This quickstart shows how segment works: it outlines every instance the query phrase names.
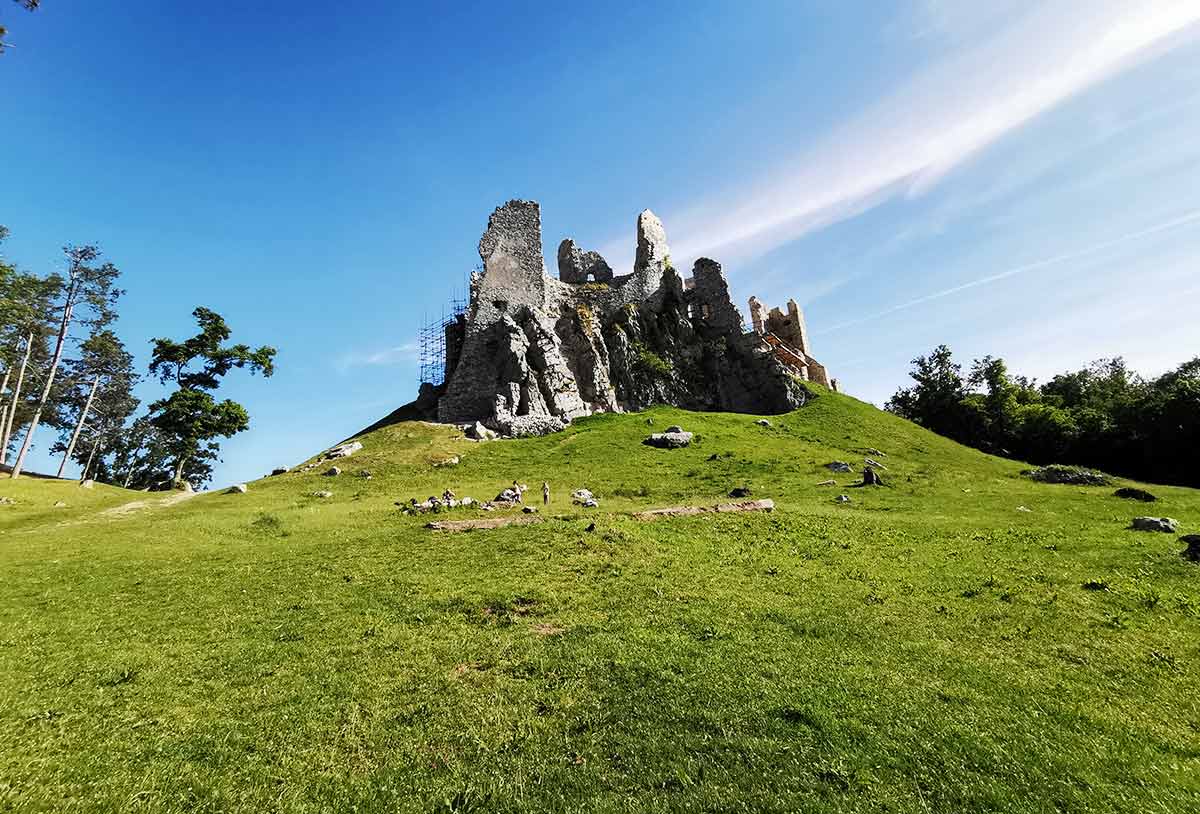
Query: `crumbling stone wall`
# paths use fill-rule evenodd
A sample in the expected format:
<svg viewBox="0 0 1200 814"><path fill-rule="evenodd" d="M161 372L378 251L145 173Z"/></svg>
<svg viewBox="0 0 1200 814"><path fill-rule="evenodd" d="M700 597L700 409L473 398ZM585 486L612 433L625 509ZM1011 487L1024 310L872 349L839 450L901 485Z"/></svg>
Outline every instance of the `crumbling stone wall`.
<svg viewBox="0 0 1200 814"><path fill-rule="evenodd" d="M786 316L776 309L764 320L758 300L750 300L754 331L746 332L720 264L706 257L696 261L690 279L682 280L671 264L665 228L649 209L638 214L636 260L631 274L617 276L599 253L583 250L568 238L558 248L559 280L544 275L538 204L530 201L511 201L493 212L478 246L484 272L472 276L470 303L463 320L447 330L447 377L436 411L441 422L479 421L512 435L538 434L558 429L573 418L595 412L643 408L656 403L668 403L691 409L771 413L785 412L803 404L808 394L800 381L815 368L786 364L764 339L764 332L777 328L805 359L808 345L802 316L793 300ZM827 384L823 368L813 362L821 378Z"/></svg>

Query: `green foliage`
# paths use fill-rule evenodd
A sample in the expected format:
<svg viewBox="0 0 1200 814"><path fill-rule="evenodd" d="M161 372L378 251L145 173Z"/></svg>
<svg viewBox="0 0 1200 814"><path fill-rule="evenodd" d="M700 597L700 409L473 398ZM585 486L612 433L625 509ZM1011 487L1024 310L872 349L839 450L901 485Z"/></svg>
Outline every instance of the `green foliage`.
<svg viewBox="0 0 1200 814"><path fill-rule="evenodd" d="M648 374L663 377L667 377L671 375L673 369L671 364L642 344L636 343L630 347L635 354L635 358L640 369Z"/></svg>
<svg viewBox="0 0 1200 814"><path fill-rule="evenodd" d="M221 316L206 308L200 307L192 311L201 331L182 343L163 338L155 339L149 370L162 381L176 384L178 389L169 396L150 405L150 423L166 438L166 445L176 461L175 480L181 479L188 460L204 453L215 456L217 448L216 438L227 438L249 428L249 416L243 406L231 400L217 402L209 391L217 389L222 378L234 368L249 368L252 373L261 372L265 378L272 375L276 350L268 345L253 350L246 344L224 346L232 333Z"/></svg>
<svg viewBox="0 0 1200 814"><path fill-rule="evenodd" d="M247 495L207 494L167 507L154 496L48 481L1 481L0 545L0 809L39 811L591 811L1192 812L1200 795L1197 746L1199 566L1181 560L1174 537L1128 531L1132 507L1105 487L1045 485L1020 476L1021 464L981 454L840 394L825 393L801 411L773 417L769 432L746 416L656 408L640 415L593 415L552 436L476 444L451 427L402 422L365 435L350 467L370 469L370 482L298 471L249 483ZM400 515L394 503L443 491L488 498L517 478L553 487L540 523L457 535L423 529L430 517ZM730 487L746 484L778 503L771 515L723 514L638 522L629 513L649 507L727 502ZM849 489L857 473L821 488L830 460L862 461L867 447L885 451L889 489ZM1186 531L1200 530L1200 493L1162 486L1154 511L1176 517ZM639 444L648 431L677 423L704 435L706 449L655 450ZM598 511L572 506L569 492L583 486L600 496ZM152 501L145 509L115 518L99 512L132 499ZM437 519L506 516L457 508ZM430 465L451 454L463 459L451 470ZM304 496L325 487L335 495L321 502Z"/></svg>
<svg viewBox="0 0 1200 814"><path fill-rule="evenodd" d="M913 360L914 387L899 390L887 404L887 409L934 431L983 450L1042 463L1065 460L1155 481L1200 485L1200 474L1178 450L1200 448L1200 357L1155 380L1144 382L1120 359L1100 360L1083 370L1057 375L1043 385L1009 374L1003 360L988 356L975 362L965 378L944 344L928 356Z"/></svg>

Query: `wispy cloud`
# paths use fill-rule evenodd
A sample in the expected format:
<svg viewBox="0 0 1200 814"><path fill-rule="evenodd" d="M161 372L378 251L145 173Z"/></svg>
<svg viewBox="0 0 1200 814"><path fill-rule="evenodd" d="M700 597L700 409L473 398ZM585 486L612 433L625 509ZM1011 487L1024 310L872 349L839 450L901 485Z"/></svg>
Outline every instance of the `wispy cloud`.
<svg viewBox="0 0 1200 814"><path fill-rule="evenodd" d="M336 365L339 371L343 372L351 368L367 366L389 366L410 363L416 361L419 355L419 348L416 342L411 342L375 351L361 352L348 352L338 359Z"/></svg>
<svg viewBox="0 0 1200 814"><path fill-rule="evenodd" d="M1006 26L959 44L948 56L775 172L771 179L731 198L667 218L675 256L686 260L706 253L732 260L764 253L807 232L858 214L893 197L920 195L987 146L1082 91L1138 63L1194 39L1200 30L1200 4L1192 0L1146 0L1142 2L1095 0L1085 4L1071 2L1030 4L1023 12L1005 15Z"/></svg>
<svg viewBox="0 0 1200 814"><path fill-rule="evenodd" d="M1079 250L1061 254L1024 264L909 300L871 314L830 326L814 333L819 334L832 333L857 325L875 321L891 314L975 288L1030 272L1085 259L1109 251L1138 240L1200 222L1200 208L1169 220L1095 244Z"/></svg>

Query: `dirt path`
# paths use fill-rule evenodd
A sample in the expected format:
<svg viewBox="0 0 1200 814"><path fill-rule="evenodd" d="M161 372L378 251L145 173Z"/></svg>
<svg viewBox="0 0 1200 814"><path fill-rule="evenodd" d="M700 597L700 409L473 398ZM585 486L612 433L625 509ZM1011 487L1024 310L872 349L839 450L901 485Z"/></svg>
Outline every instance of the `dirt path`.
<svg viewBox="0 0 1200 814"><path fill-rule="evenodd" d="M150 507L169 507L192 498L200 493L192 491L180 491L160 499L145 499L133 501L103 510L97 516L110 519L124 517Z"/></svg>

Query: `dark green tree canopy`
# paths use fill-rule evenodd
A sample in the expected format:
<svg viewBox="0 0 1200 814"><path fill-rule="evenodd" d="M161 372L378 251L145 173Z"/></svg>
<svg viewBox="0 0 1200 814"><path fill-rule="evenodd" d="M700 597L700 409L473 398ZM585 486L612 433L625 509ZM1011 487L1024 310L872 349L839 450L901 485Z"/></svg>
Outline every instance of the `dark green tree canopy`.
<svg viewBox="0 0 1200 814"><path fill-rule="evenodd" d="M189 460L204 455L216 456L217 438L227 438L249 428L249 415L242 405L228 399L218 402L210 392L217 389L222 378L234 368L249 368L252 373L260 372L266 377L273 375L276 350L271 346L263 346L253 350L246 344L224 345L232 335L222 316L209 309L200 307L192 311L201 332L181 342L160 338L154 340L150 371L164 383L174 383L179 388L169 396L149 405L150 424L161 433L175 461L175 480L182 478Z"/></svg>

